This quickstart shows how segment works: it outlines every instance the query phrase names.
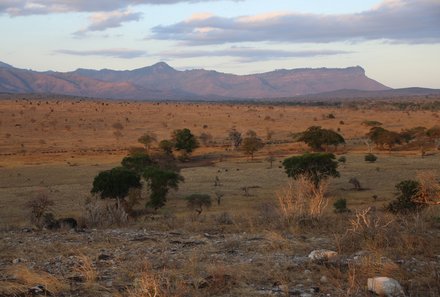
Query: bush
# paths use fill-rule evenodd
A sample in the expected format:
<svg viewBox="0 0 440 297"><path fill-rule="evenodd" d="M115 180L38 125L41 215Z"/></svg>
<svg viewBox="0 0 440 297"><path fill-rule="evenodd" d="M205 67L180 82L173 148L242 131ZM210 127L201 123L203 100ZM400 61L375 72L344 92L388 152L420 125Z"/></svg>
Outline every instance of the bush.
<svg viewBox="0 0 440 297"><path fill-rule="evenodd" d="M404 180L394 186L399 191L396 195L396 199L387 205L387 210L394 213L407 213L416 211L422 208L424 205L414 202L417 200L420 190L420 182L413 180Z"/></svg>
<svg viewBox="0 0 440 297"><path fill-rule="evenodd" d="M52 207L54 205L54 201L48 198L48 196L44 193L40 193L33 199L32 199L26 203L26 208L27 206L30 210L30 217L31 223L33 223L36 227L41 228L43 227L44 219L44 215L48 213L47 212L51 210L51 205Z"/></svg>
<svg viewBox="0 0 440 297"><path fill-rule="evenodd" d="M342 198L340 199L338 199L333 205L334 207L334 211L337 213L341 213L348 212L349 210L347 207L347 203L346 199Z"/></svg>
<svg viewBox="0 0 440 297"><path fill-rule="evenodd" d="M210 195L204 194L193 194L191 195L186 197L187 203L188 208L195 210L199 216L203 212L203 207L208 208L211 206L211 199Z"/></svg>
<svg viewBox="0 0 440 297"><path fill-rule="evenodd" d="M370 154L365 155L364 160L367 162L373 163L377 160L377 156L373 155L375 154L368 153Z"/></svg>
<svg viewBox="0 0 440 297"><path fill-rule="evenodd" d="M346 158L345 156L342 156L338 158L338 162L345 164L347 159Z"/></svg>

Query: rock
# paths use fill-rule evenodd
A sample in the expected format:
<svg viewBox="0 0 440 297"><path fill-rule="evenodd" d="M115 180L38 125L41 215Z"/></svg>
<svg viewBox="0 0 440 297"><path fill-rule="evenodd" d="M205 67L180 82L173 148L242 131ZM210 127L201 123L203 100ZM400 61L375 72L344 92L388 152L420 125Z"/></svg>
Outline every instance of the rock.
<svg viewBox="0 0 440 297"><path fill-rule="evenodd" d="M102 253L102 255L101 253L98 257L98 260L102 260L103 261L108 260L112 258L112 256L107 254Z"/></svg>
<svg viewBox="0 0 440 297"><path fill-rule="evenodd" d="M23 262L25 262L25 260L21 258L15 258L17 259L13 259L12 262L13 264L17 264Z"/></svg>
<svg viewBox="0 0 440 297"><path fill-rule="evenodd" d="M327 261L335 259L337 257L338 253L334 251L321 249L319 250L315 250L311 252L308 256L311 260L319 262Z"/></svg>
<svg viewBox="0 0 440 297"><path fill-rule="evenodd" d="M46 296L53 296L43 285L39 284L35 286L28 289L28 293L32 295L31 296L43 295Z"/></svg>
<svg viewBox="0 0 440 297"><path fill-rule="evenodd" d="M380 296L394 297L399 296L405 296L405 295L401 286L397 280L387 277L375 277L373 278L368 278L367 284L368 286L368 290Z"/></svg>

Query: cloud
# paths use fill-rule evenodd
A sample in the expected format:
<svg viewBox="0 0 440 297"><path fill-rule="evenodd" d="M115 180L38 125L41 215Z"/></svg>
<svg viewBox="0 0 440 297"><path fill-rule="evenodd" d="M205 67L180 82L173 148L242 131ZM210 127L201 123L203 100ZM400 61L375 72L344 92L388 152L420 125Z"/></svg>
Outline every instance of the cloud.
<svg viewBox="0 0 440 297"><path fill-rule="evenodd" d="M141 57L148 55L145 51L120 48L116 49L112 49L90 50L76 50L60 49L55 51L55 53L65 54L69 55L86 56L98 56L113 57L125 59L129 59Z"/></svg>
<svg viewBox="0 0 440 297"><path fill-rule="evenodd" d="M102 12L93 14L90 18L91 23L87 27L80 30L74 33L74 35L80 36L85 34L86 32L95 31L103 31L109 28L121 27L122 23L133 21L137 21L141 19L142 13L137 12L125 11L113 11L111 12Z"/></svg>
<svg viewBox="0 0 440 297"><path fill-rule="evenodd" d="M163 5L181 3L190 3L207 2L222 1L220 0L127 0L123 1L119 0L0 0L0 14L5 13L11 16L43 14L57 13L76 12L97 12L112 11L126 8L131 6L142 5ZM244 1L242 0L228 0L233 2Z"/></svg>
<svg viewBox="0 0 440 297"><path fill-rule="evenodd" d="M334 55L347 54L352 52L337 50L313 50L291 51L285 50L263 49L258 49L247 47L232 47L225 49L211 51L207 50L181 51L170 51L162 52L161 54L168 58L183 58L206 57L234 57L241 62L251 62L265 60L286 58L299 57L310 57Z"/></svg>
<svg viewBox="0 0 440 297"><path fill-rule="evenodd" d="M272 42L307 43L323 43L345 41L385 40L393 42L412 43L440 43L440 0L386 0L371 9L360 13L326 15L322 14L274 13L251 16L244 16L228 18L210 15L200 18L192 18L170 25L153 27L151 38L162 40L177 40L189 45L268 41Z"/></svg>

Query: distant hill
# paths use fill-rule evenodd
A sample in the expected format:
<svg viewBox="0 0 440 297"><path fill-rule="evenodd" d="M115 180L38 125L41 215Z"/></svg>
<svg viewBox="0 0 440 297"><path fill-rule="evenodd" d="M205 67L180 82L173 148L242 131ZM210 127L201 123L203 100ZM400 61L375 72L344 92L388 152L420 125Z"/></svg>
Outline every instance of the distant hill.
<svg viewBox="0 0 440 297"><path fill-rule="evenodd" d="M137 69L120 71L107 69L98 70L82 69L66 73L52 71L42 72L14 68L13 66L0 62L0 92L13 93L39 93L119 99L160 100L225 100L291 98L301 96L334 96L339 95L355 97L359 94L372 94L376 92L381 92L386 95L391 94L395 91L374 80L367 77L363 68L358 66L340 69L332 68L276 70L270 72L248 75L237 75L199 69L179 71L162 62L150 66Z"/></svg>
<svg viewBox="0 0 440 297"><path fill-rule="evenodd" d="M303 95L290 98L284 98L284 100L328 100L351 99L381 99L386 98L390 99L397 98L406 98L428 96L440 96L440 89L435 89L415 87L406 88L383 90L375 91L353 90L348 90L346 89L320 93L316 94Z"/></svg>

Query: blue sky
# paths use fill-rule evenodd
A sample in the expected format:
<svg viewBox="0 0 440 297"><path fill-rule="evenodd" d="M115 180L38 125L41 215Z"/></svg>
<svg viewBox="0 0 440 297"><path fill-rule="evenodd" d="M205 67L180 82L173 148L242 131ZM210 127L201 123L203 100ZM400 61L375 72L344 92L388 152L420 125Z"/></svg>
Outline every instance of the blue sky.
<svg viewBox="0 0 440 297"><path fill-rule="evenodd" d="M0 60L16 67L38 70L70 71L79 68L103 69L132 69L147 66L163 60L178 69L203 68L238 74L246 74L285 68L362 66L370 77L394 88L414 86L440 88L440 0L387 0L381 1L323 0L127 0L0 0L0 29L1 35Z"/></svg>

